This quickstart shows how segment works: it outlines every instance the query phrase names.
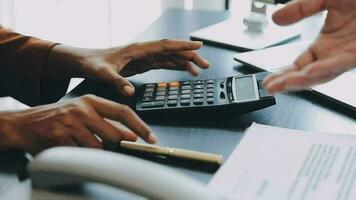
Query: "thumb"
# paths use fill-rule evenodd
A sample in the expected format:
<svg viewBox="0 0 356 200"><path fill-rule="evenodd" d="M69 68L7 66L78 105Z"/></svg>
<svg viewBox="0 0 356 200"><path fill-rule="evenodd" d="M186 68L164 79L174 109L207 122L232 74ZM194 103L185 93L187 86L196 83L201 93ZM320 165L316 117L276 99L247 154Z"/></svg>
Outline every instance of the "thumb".
<svg viewBox="0 0 356 200"><path fill-rule="evenodd" d="M133 85L126 79L117 73L116 72L112 72L110 81L112 85L113 85L119 90L122 95L127 96L131 96L135 93L135 89Z"/></svg>
<svg viewBox="0 0 356 200"><path fill-rule="evenodd" d="M325 0L294 0L283 8L275 12L272 17L274 22L277 24L282 25L288 25L299 21L304 18L311 16L325 9Z"/></svg>

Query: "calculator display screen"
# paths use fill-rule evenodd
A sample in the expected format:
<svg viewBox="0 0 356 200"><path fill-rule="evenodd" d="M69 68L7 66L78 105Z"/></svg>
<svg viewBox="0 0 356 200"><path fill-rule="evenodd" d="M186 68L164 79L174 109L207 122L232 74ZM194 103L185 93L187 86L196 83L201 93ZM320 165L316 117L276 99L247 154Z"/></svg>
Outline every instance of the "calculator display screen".
<svg viewBox="0 0 356 200"><path fill-rule="evenodd" d="M236 93L235 100L237 101L241 101L253 99L256 99L256 96L254 88L254 84L252 76L244 76L246 77L241 77L235 78L235 85Z"/></svg>

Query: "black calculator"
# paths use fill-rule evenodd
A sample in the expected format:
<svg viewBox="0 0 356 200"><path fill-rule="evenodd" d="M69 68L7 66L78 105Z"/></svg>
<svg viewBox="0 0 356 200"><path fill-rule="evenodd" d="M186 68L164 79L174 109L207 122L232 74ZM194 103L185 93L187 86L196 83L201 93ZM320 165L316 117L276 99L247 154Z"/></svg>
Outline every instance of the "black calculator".
<svg viewBox="0 0 356 200"><path fill-rule="evenodd" d="M174 115L181 114L185 115L198 114L201 116L202 113L210 114L232 112L236 114L240 114L257 110L271 106L275 104L275 99L273 94L269 94L263 87L261 83L264 78L269 74L268 71L254 74L234 76L221 79L195 80L191 80L155 83L150 83L142 85L138 90L138 98L136 104L136 111L141 114L170 114Z"/></svg>

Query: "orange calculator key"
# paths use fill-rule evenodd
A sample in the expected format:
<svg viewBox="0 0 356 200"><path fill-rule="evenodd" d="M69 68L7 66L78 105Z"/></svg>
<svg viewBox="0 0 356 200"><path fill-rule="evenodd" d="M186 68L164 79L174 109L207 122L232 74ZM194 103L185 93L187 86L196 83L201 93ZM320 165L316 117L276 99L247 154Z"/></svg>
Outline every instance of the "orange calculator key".
<svg viewBox="0 0 356 200"><path fill-rule="evenodd" d="M173 81L175 82L170 82L169 85L171 87L179 87L180 84L179 81Z"/></svg>
<svg viewBox="0 0 356 200"><path fill-rule="evenodd" d="M158 87L167 87L168 84L163 82L162 83L158 83Z"/></svg>

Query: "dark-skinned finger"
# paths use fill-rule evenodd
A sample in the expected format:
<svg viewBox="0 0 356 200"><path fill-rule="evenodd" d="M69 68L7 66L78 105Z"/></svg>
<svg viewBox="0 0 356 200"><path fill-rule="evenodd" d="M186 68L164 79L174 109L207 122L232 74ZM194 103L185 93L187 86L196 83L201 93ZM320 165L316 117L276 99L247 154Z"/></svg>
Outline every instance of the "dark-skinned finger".
<svg viewBox="0 0 356 200"><path fill-rule="evenodd" d="M131 141L136 141L138 137L136 134L126 127L120 123L119 122L107 119L104 119L113 126L116 127L116 128L121 130L122 136L122 140Z"/></svg>
<svg viewBox="0 0 356 200"><path fill-rule="evenodd" d="M156 41L141 43L136 43L128 46L129 53L132 60L140 59L157 54L167 52L172 52L187 51L196 50L202 47L202 42L191 41L179 40L172 40L166 39L164 40Z"/></svg>
<svg viewBox="0 0 356 200"><path fill-rule="evenodd" d="M140 137L147 142L151 143L155 143L157 141L157 137L153 133L146 123L145 123L127 106L116 103L112 101L97 97L89 95L90 96L86 96L85 101L90 103L97 113L104 118L112 119L113 120L118 121L123 124L135 133Z"/></svg>
<svg viewBox="0 0 356 200"><path fill-rule="evenodd" d="M115 127L104 119L104 118L97 113L91 111L90 116L86 117L86 127L93 133L97 134L103 141L117 144L118 143L122 140L123 136L122 130Z"/></svg>
<svg viewBox="0 0 356 200"><path fill-rule="evenodd" d="M44 137L41 137L37 139L37 143L48 148L55 146L78 146L76 142L73 139L71 135L71 134L73 131L73 129L71 127L67 126L61 126L60 128L56 128L51 131L51 133L50 133Z"/></svg>
<svg viewBox="0 0 356 200"><path fill-rule="evenodd" d="M168 60L169 58L169 61L162 61L154 63L153 66L156 69L167 69L172 70L187 71L194 76L200 75L199 74L200 72L198 68L196 67L190 62L179 57L178 57L171 55L165 55L165 60Z"/></svg>
<svg viewBox="0 0 356 200"><path fill-rule="evenodd" d="M119 92L125 96L131 96L135 93L135 89L133 85L125 78L120 75L116 72L110 68L108 66L108 69L102 71L101 77L103 80L104 81L116 87L119 91Z"/></svg>
<svg viewBox="0 0 356 200"><path fill-rule="evenodd" d="M171 61L159 61L161 62L156 62L152 65L153 69L163 69L176 70L183 71L186 69L182 67L177 65L177 64Z"/></svg>
<svg viewBox="0 0 356 200"><path fill-rule="evenodd" d="M102 148L102 143L95 137L94 133L90 132L85 126L82 126L79 122L76 128L76 132L73 133L72 136L76 143L83 147L98 148Z"/></svg>
<svg viewBox="0 0 356 200"><path fill-rule="evenodd" d="M183 69L184 69L190 73L190 74L194 76L198 76L200 72L198 68L197 67L193 67L195 66L190 62L178 57L172 56L171 59L172 62L176 63L177 66L182 68Z"/></svg>
<svg viewBox="0 0 356 200"><path fill-rule="evenodd" d="M209 67L210 65L208 61L202 57L201 57L197 51L183 51L185 52L168 53L164 53L158 54L154 56L153 55L155 63L156 62L169 61L173 59L174 58L179 58L186 61L189 61L195 64L199 67L205 69Z"/></svg>
<svg viewBox="0 0 356 200"><path fill-rule="evenodd" d="M198 66L204 69L208 68L210 65L208 61L201 56L200 55L197 51L187 51L183 52L178 52L174 54L179 57L192 62Z"/></svg>

